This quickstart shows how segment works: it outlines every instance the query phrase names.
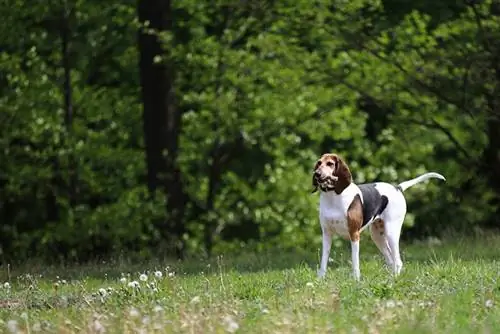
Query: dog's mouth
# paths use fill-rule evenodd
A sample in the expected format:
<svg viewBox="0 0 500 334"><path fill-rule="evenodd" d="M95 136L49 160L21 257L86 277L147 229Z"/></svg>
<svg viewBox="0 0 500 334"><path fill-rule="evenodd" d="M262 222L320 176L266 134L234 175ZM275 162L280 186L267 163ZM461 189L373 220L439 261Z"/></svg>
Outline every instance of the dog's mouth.
<svg viewBox="0 0 500 334"><path fill-rule="evenodd" d="M316 177L316 180L321 190L325 191L329 191L334 190L335 186L335 183L338 179L338 177L334 176L326 176L322 177Z"/></svg>

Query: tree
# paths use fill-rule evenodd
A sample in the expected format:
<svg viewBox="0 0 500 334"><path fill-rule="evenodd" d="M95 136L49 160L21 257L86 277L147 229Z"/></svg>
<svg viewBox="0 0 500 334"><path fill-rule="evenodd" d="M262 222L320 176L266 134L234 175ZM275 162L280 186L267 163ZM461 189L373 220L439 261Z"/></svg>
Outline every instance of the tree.
<svg viewBox="0 0 500 334"><path fill-rule="evenodd" d="M138 42L140 57L139 63L142 93L144 133L149 191L153 194L160 189L166 194L166 217L157 226L167 240L171 242L179 257L182 257L183 249L184 219L186 203L186 197L183 188L180 170L178 164L179 137L181 132L181 111L175 104L174 75L174 68L162 48L162 44L157 34L172 32L172 9L170 0L140 0L138 6L138 17L143 28L139 32ZM144 31L151 28L155 33Z"/></svg>

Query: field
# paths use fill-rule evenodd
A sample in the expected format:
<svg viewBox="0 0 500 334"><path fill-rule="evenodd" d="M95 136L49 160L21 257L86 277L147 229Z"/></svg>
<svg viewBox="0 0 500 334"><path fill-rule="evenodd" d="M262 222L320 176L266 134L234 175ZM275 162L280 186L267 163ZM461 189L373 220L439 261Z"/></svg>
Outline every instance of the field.
<svg viewBox="0 0 500 334"><path fill-rule="evenodd" d="M46 267L32 263L17 267L5 265L1 267L0 309L1 331L30 333L41 332L70 333L74 332L117 333L327 333L494 333L500 331L500 296L499 236L428 243L402 244L404 266L402 276L392 279L368 237L362 240L361 255L362 281L356 284L351 277L348 244L333 249L331 262L326 278L320 281L315 276L319 254L298 253L234 256L221 256L211 261L194 259L181 263L158 262L139 265L118 261L74 267Z"/></svg>

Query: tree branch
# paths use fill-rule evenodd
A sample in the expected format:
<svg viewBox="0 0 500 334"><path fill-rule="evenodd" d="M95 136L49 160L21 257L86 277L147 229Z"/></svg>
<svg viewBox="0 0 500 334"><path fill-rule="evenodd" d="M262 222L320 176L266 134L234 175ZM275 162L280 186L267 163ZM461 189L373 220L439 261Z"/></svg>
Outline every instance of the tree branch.
<svg viewBox="0 0 500 334"><path fill-rule="evenodd" d="M414 119L410 119L409 118L408 123L425 126L426 127L439 130L448 137L448 138L454 145L461 154L467 159L472 159L472 157L468 151L468 150L464 148L451 132L451 131L441 124L436 120L432 118L430 118L430 122L423 121Z"/></svg>

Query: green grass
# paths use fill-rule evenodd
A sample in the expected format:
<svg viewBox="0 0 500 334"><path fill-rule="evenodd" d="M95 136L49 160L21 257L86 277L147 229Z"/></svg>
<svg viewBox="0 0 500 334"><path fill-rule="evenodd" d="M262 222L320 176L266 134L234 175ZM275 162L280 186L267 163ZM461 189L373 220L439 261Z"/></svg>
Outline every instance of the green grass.
<svg viewBox="0 0 500 334"><path fill-rule="evenodd" d="M122 262L106 263L75 267L48 267L32 264L11 268L2 266L0 276L1 282L9 282L10 288L0 286L0 331L18 330L25 333L46 332L68 333L77 332L98 332L104 328L106 333L222 333L227 332L256 333L481 333L500 332L500 268L498 260L500 237L494 236L486 239L456 240L439 245L417 244L402 244L405 265L401 276L395 279L390 276L375 248L367 238L362 241L361 258L362 281L356 284L351 277L349 245L345 244L333 250L331 263L326 278L320 281L316 279L317 254L275 254L232 257L226 256L210 261L190 260L184 263L152 263L140 265ZM139 289L129 287L128 282L135 280L141 285ZM139 277L144 272L148 277L147 281L141 281ZM163 273L161 278L155 277L155 270ZM121 282L120 277L126 277L127 283Z"/></svg>

